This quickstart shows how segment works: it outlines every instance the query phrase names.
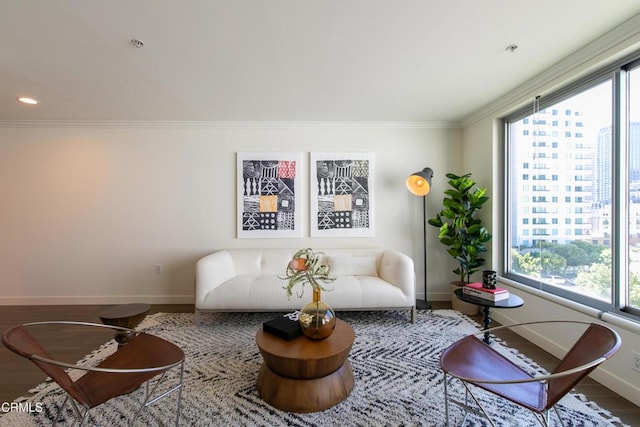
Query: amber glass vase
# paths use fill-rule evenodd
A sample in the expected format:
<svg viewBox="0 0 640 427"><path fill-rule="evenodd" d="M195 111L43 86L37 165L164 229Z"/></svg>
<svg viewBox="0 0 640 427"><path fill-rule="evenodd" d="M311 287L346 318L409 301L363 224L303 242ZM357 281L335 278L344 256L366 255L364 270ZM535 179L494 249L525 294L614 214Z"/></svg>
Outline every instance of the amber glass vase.
<svg viewBox="0 0 640 427"><path fill-rule="evenodd" d="M321 290L319 286L313 286L313 302L307 304L301 309L298 321L305 336L313 340L321 340L330 336L334 332L336 321L335 311L328 304L321 302Z"/></svg>

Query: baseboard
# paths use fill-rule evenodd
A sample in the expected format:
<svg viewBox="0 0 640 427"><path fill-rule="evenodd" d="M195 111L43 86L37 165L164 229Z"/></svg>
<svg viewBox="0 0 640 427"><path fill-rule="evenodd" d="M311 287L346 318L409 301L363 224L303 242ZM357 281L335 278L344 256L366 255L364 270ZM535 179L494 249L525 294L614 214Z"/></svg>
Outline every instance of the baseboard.
<svg viewBox="0 0 640 427"><path fill-rule="evenodd" d="M428 291L428 301L450 301L451 299L451 293L447 291L448 292L438 292ZM416 299L420 300L424 300L424 292L416 292Z"/></svg>
<svg viewBox="0 0 640 427"><path fill-rule="evenodd" d="M16 297L0 297L0 305L10 306L15 305L104 305L111 304L123 304L137 302L143 302L151 304L193 304L195 300L194 295L121 295L117 296L50 296Z"/></svg>

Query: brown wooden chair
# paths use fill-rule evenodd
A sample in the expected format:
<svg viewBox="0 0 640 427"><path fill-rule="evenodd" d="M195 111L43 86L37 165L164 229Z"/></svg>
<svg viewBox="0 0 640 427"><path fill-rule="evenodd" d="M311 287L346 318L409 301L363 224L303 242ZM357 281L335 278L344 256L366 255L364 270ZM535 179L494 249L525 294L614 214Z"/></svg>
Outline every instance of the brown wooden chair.
<svg viewBox="0 0 640 427"><path fill-rule="evenodd" d="M447 422L449 426L449 402L464 408L464 417L461 424L465 422L470 412L485 417L495 427L494 421L473 392L478 390L470 386L478 387L532 411L542 425L549 426L549 411L552 407L563 424L555 404L571 390L586 376L602 363L614 355L622 344L618 334L610 328L599 324L574 321L537 321L495 327L474 335L466 336L445 349L441 355L440 366L444 373L445 413ZM531 374L486 343L481 338L486 331L492 333L500 329L541 324L545 323L554 325L567 324L587 325L586 329L550 374ZM460 380L465 389L465 402L457 400L449 395L449 377ZM469 395L474 400L476 407L470 406Z"/></svg>
<svg viewBox="0 0 640 427"><path fill-rule="evenodd" d="M74 414L81 426L89 417L90 409L95 407L115 397L130 393L146 383L144 399L129 424L133 424L143 409L177 390L176 426L179 420L185 356L183 351L175 345L159 337L130 329L93 323L62 321L53 322L37 322L14 326L5 331L2 337L3 344L10 350L30 360L42 370L66 392L67 396L60 408L53 424L57 424L67 403L70 402ZM47 325L62 326L104 328L131 333L135 336L126 343L95 366L87 366L55 360L33 335L34 328L43 327ZM173 367L180 368L179 378L176 385L163 385L167 374ZM66 369L86 371L83 375L74 381L68 373ZM150 384L157 375L161 376Z"/></svg>

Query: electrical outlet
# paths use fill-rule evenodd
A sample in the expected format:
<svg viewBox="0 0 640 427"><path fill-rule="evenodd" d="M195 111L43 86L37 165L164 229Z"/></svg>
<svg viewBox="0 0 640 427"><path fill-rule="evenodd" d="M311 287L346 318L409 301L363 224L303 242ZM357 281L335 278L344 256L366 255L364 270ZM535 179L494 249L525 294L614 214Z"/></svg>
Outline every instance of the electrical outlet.
<svg viewBox="0 0 640 427"><path fill-rule="evenodd" d="M156 264L155 267L155 274L162 274L163 272L163 265L161 264Z"/></svg>
<svg viewBox="0 0 640 427"><path fill-rule="evenodd" d="M633 351L632 352L631 369L639 373L640 373L640 353Z"/></svg>

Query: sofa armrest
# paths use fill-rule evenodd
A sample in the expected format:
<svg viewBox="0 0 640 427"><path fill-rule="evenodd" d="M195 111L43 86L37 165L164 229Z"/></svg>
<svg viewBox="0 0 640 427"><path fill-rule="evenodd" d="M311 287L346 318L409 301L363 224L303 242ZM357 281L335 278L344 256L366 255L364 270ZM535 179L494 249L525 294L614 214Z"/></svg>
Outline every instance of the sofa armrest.
<svg viewBox="0 0 640 427"><path fill-rule="evenodd" d="M396 250L386 250L382 255L379 270L379 277L397 287L400 288L404 295L408 296L411 300L415 300L415 273L413 260L408 256Z"/></svg>
<svg viewBox="0 0 640 427"><path fill-rule="evenodd" d="M195 294L195 304L196 308L201 307L207 294L218 286L235 277L236 277L235 267L231 255L228 251L219 251L206 256L202 258L197 262L196 267Z"/></svg>

